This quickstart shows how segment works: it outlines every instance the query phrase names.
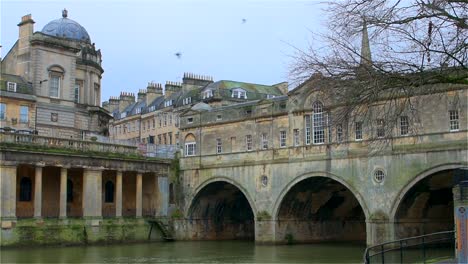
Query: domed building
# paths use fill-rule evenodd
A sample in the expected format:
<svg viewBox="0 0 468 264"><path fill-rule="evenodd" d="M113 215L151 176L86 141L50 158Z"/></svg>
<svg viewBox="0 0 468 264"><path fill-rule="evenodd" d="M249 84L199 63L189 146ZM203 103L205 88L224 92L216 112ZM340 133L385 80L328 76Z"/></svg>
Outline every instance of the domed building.
<svg viewBox="0 0 468 264"><path fill-rule="evenodd" d="M62 17L51 21L45 25L41 31L34 32L34 21L30 15L23 16L19 25L19 38L15 44L2 61L2 73L20 76L24 80L32 85L33 94L36 99L35 112L29 123L29 130L36 131L40 135L69 138L80 139L96 135L107 135L107 124L111 117L107 111L101 107L101 79L103 73L101 51L95 47L86 29L77 22L69 18L67 10L62 10Z"/></svg>

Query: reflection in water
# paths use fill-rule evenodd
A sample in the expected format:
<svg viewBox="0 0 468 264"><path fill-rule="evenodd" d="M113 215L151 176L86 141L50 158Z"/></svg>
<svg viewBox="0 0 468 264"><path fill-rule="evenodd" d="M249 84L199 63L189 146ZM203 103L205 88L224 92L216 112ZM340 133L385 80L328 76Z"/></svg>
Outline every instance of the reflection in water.
<svg viewBox="0 0 468 264"><path fill-rule="evenodd" d="M320 244L268 246L264 245L257 245L253 242L241 241L213 241L205 242L193 241L189 242L158 243L77 247L53 247L26 249L2 249L1 263L79 263L158 263L165 263L169 262L178 263L306 263L361 263L365 246L348 243L344 244Z"/></svg>

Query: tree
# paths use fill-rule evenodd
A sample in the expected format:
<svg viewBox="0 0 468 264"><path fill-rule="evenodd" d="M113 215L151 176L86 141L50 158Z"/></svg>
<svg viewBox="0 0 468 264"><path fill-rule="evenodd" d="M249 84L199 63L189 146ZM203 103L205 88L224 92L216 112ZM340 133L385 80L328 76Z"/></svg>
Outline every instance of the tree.
<svg viewBox="0 0 468 264"><path fill-rule="evenodd" d="M327 34L315 34L314 43L306 50L296 49L290 71L291 80L297 83L309 83L311 76L324 76L327 84L315 85L314 88L340 107L334 108L333 121L338 122L360 119L371 126L381 126L383 118L388 135L394 130L401 114L410 110L414 114L412 118L417 118L417 108L419 95L434 93L448 87L467 86L468 44L468 4L466 0L392 0L345 0L337 2L326 2L326 11L329 15L328 24L329 30ZM386 104L377 104L384 99Z"/></svg>

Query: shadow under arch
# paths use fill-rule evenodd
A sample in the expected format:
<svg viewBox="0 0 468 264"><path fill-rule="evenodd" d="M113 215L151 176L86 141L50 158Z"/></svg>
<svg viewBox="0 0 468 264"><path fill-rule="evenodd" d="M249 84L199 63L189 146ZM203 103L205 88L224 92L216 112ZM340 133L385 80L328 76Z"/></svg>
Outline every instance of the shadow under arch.
<svg viewBox="0 0 468 264"><path fill-rule="evenodd" d="M468 165L464 165L460 163L450 163L448 164L444 164L438 165L428 169L422 171L418 173L416 177L410 179L398 193L395 199L392 204L389 217L390 221L394 222L396 215L401 204L404 199L406 194L416 185L424 179L430 176L443 171L459 169L468 166Z"/></svg>
<svg viewBox="0 0 468 264"><path fill-rule="evenodd" d="M256 209L253 201L241 184L231 179L224 177L215 177L201 183L190 197L189 204L187 204L185 209L186 221L191 238L195 240L255 240L255 225Z"/></svg>
<svg viewBox="0 0 468 264"><path fill-rule="evenodd" d="M306 173L299 175L292 181L287 184L281 191L275 202L273 209L273 216L275 220L278 219L278 216L282 202L291 189L298 183L305 180L312 178L317 177L329 178L343 185L352 193L359 203L367 220L369 217L369 212L366 204L363 198L351 185L341 178L335 175L328 172L318 171Z"/></svg>
<svg viewBox="0 0 468 264"><path fill-rule="evenodd" d="M208 185L212 183L219 182L225 182L235 186L244 196L247 200L253 213L255 219L256 217L257 212L255 204L245 188L243 188L241 184L234 180L230 178L222 176L217 176L206 180L197 186L197 187L190 197L189 200L190 201L185 207L184 214L185 216L189 216L194 203L195 199L200 192L202 190Z"/></svg>

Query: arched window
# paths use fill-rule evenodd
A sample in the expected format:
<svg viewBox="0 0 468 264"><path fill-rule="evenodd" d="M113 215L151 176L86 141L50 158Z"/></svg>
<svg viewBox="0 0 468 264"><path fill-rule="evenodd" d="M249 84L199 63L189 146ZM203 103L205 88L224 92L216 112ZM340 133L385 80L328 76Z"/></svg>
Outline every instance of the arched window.
<svg viewBox="0 0 468 264"><path fill-rule="evenodd" d="M63 79L65 72L64 68L59 65L53 65L49 67L48 66L49 78L49 96L55 98L60 98L61 94L61 88Z"/></svg>
<svg viewBox="0 0 468 264"><path fill-rule="evenodd" d="M192 134L190 134L186 136L185 141L185 156L194 156L196 152L196 140L194 135Z"/></svg>
<svg viewBox="0 0 468 264"><path fill-rule="evenodd" d="M313 112L314 112L312 117L313 129L313 143L316 144L320 144L324 143L324 130L325 126L323 108L323 104L319 101L317 101L313 103Z"/></svg>
<svg viewBox="0 0 468 264"><path fill-rule="evenodd" d="M111 181L107 181L105 185L105 203L113 203L114 201L114 183Z"/></svg>
<svg viewBox="0 0 468 264"><path fill-rule="evenodd" d="M73 202L73 182L69 179L67 179L67 202Z"/></svg>
<svg viewBox="0 0 468 264"><path fill-rule="evenodd" d="M26 177L22 177L20 181L20 195L19 200L22 201L31 201L32 193L32 183L30 178Z"/></svg>

